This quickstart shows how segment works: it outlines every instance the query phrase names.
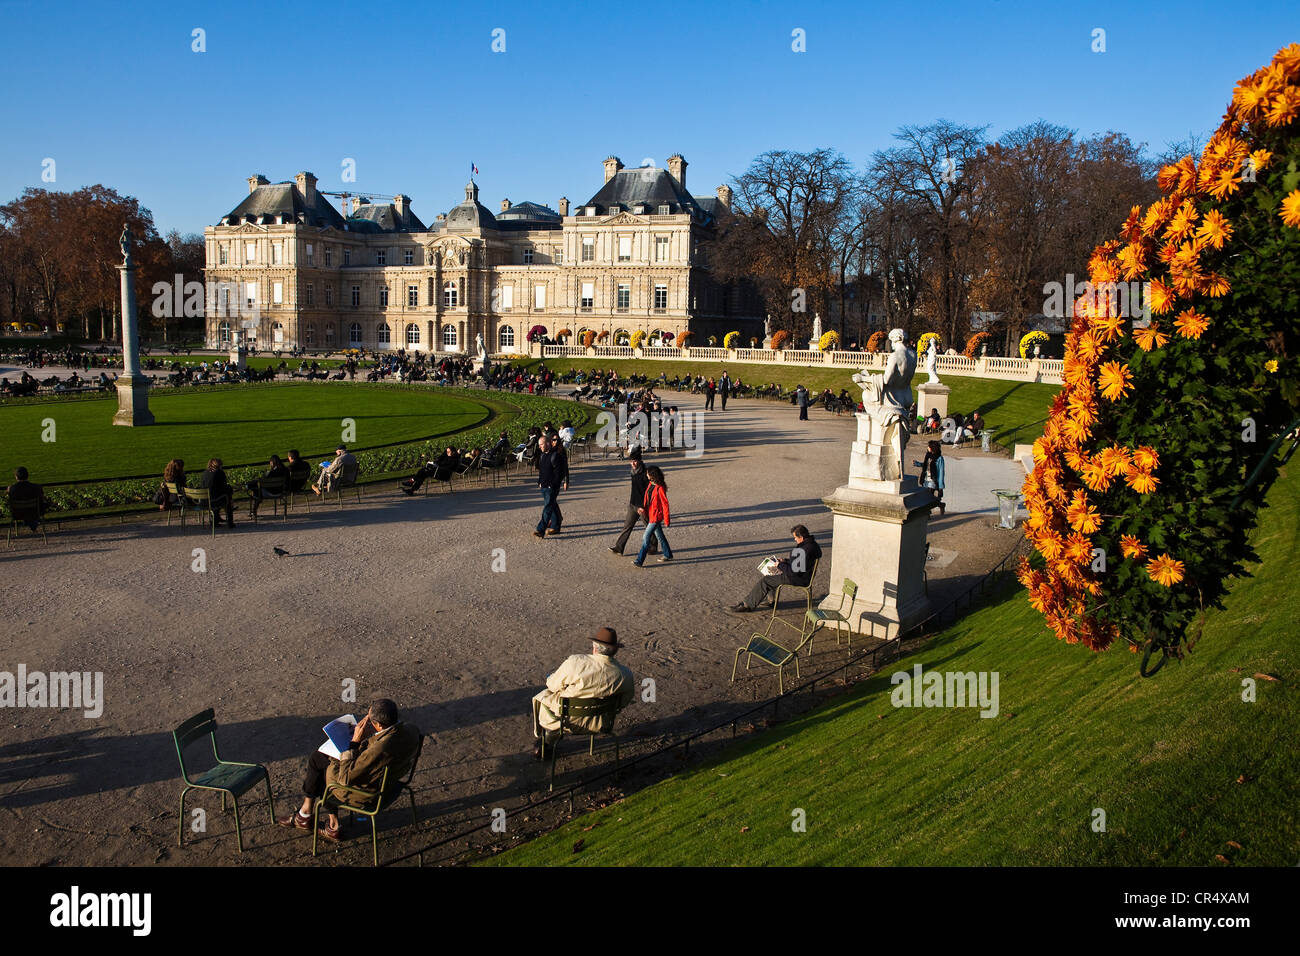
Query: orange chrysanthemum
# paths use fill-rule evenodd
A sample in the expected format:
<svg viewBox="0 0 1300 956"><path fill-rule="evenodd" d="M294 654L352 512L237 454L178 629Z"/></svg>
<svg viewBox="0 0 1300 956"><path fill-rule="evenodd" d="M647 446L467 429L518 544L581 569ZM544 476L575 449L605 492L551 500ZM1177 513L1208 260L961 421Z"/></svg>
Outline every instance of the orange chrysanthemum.
<svg viewBox="0 0 1300 956"><path fill-rule="evenodd" d="M1158 324L1153 322L1147 327L1134 330L1134 337L1140 347L1145 351L1151 351L1153 347L1163 347L1168 340L1168 335L1159 331Z"/></svg>
<svg viewBox="0 0 1300 956"><path fill-rule="evenodd" d="M1120 540L1123 557L1141 560L1145 558L1147 553L1147 546L1134 536L1130 535L1123 535Z"/></svg>
<svg viewBox="0 0 1300 956"><path fill-rule="evenodd" d="M1230 282L1224 277L1217 273L1210 273L1205 279L1203 285L1203 290L1208 297L1213 298L1220 298L1227 294L1231 289Z"/></svg>
<svg viewBox="0 0 1300 956"><path fill-rule="evenodd" d="M1151 578L1162 585L1168 587L1178 583L1183 580L1185 569L1183 562L1173 559L1166 553L1149 561L1146 570Z"/></svg>
<svg viewBox="0 0 1300 956"><path fill-rule="evenodd" d="M1271 62L1279 66L1287 78L1293 80L1300 77L1300 43L1292 43L1277 52Z"/></svg>
<svg viewBox="0 0 1300 956"><path fill-rule="evenodd" d="M1185 338L1198 339L1208 327L1210 321L1200 314L1193 308L1189 308L1180 312L1174 324L1178 332Z"/></svg>
<svg viewBox="0 0 1300 956"><path fill-rule="evenodd" d="M1300 189L1295 189L1284 198L1281 205L1280 215L1285 225L1292 227L1300 227Z"/></svg>
<svg viewBox="0 0 1300 956"><path fill-rule="evenodd" d="M1159 466L1159 457L1155 449L1149 446L1140 446L1132 452L1132 461L1133 465L1143 470L1152 471Z"/></svg>
<svg viewBox="0 0 1300 956"><path fill-rule="evenodd" d="M1300 89L1288 86L1272 96L1266 115L1266 124L1271 127L1282 127L1293 121L1300 110Z"/></svg>
<svg viewBox="0 0 1300 956"><path fill-rule="evenodd" d="M1231 236L1233 228L1229 221L1216 208L1208 211L1196 233L1196 237L1204 242L1214 249L1220 249Z"/></svg>
<svg viewBox="0 0 1300 956"><path fill-rule="evenodd" d="M1239 189L1239 183L1238 164L1234 162L1222 166L1218 171L1213 183L1209 187L1209 193L1216 199L1221 200L1231 195Z"/></svg>
<svg viewBox="0 0 1300 956"><path fill-rule="evenodd" d="M1090 534L1100 529L1101 521L1096 509L1090 506L1087 500L1086 494L1082 489L1075 492L1067 511L1067 520L1073 530L1086 534Z"/></svg>
<svg viewBox="0 0 1300 956"><path fill-rule="evenodd" d="M1131 372L1126 364L1116 361L1104 363L1100 366L1098 383L1102 394L1106 399L1114 401L1123 397L1125 392L1132 389Z"/></svg>
<svg viewBox="0 0 1300 956"><path fill-rule="evenodd" d="M1149 472L1135 468L1129 468L1125 475L1127 485L1139 494L1148 494L1155 490L1160 481Z"/></svg>
<svg viewBox="0 0 1300 956"><path fill-rule="evenodd" d="M1171 309L1175 300L1175 296L1169 286L1157 279L1150 280L1149 301L1151 309L1155 314L1163 314Z"/></svg>

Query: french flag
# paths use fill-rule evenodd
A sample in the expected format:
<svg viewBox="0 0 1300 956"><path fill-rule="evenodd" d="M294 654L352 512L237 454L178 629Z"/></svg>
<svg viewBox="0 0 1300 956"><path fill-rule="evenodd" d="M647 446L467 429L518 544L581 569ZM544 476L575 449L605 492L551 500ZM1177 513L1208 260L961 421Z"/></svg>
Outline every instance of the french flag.
<svg viewBox="0 0 1300 956"><path fill-rule="evenodd" d="M475 175L479 173L478 167L475 164L471 163L471 175Z"/></svg>

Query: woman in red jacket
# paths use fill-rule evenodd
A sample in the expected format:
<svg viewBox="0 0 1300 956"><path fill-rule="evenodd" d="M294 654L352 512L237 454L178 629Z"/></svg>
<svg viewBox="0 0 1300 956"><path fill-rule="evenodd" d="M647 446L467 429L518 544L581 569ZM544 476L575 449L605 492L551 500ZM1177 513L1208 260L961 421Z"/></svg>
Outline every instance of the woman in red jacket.
<svg viewBox="0 0 1300 956"><path fill-rule="evenodd" d="M670 524L669 504L666 493L667 489L662 470L654 465L647 469L647 476L650 483L646 491L644 508L639 509L647 522L647 527L642 540L640 551L634 563L638 567L642 566L652 538L657 538L661 553L658 562L672 561L673 555L664 533L664 528Z"/></svg>

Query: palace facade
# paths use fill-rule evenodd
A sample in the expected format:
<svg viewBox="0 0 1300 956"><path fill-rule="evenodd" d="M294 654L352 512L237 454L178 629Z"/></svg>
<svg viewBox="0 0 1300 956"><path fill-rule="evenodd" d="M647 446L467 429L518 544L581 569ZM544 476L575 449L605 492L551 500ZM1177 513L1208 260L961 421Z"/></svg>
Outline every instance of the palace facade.
<svg viewBox="0 0 1300 956"><path fill-rule="evenodd" d="M529 332L540 327L546 336L577 344L583 331L608 332L601 344L625 344L638 329L647 333L644 345L665 344L690 329L697 345L736 329L743 341L763 335L758 296L746 283L722 284L712 278L707 267L708 244L730 212L731 190L724 185L704 199L686 191L686 159L674 154L665 170L651 166L628 169L613 155L603 161L604 183L589 200L571 210L568 198L560 198L557 211L539 203L502 201L495 215L479 202L478 185L467 183L463 201L427 225L415 215L409 195L378 203L353 195L345 219L308 171L275 185L260 175L248 178L248 195L217 224L206 229L207 340L211 347L226 347L236 331L259 349L368 349L468 353L481 333L489 353L526 353Z"/></svg>

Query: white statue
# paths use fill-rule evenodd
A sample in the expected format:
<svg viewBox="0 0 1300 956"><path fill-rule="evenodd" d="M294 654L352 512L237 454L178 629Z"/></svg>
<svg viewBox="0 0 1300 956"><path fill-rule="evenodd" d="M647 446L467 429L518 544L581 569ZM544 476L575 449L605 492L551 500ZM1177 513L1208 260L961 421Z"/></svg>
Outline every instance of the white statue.
<svg viewBox="0 0 1300 956"><path fill-rule="evenodd" d="M859 440L865 443L866 454L861 465L852 474L859 477L889 481L901 480L903 476L903 455L909 436L906 421L912 400L910 383L916 369L916 354L905 345L903 330L894 328L889 336L893 349L882 374L874 374L865 368L853 376L853 381L861 386L864 412L859 414L859 420L866 426L859 429Z"/></svg>
<svg viewBox="0 0 1300 956"><path fill-rule="evenodd" d="M815 342L819 342L822 336L822 328L819 314L815 313L813 326L812 339Z"/></svg>
<svg viewBox="0 0 1300 956"><path fill-rule="evenodd" d="M939 384L936 367L938 353L937 342L937 338L931 338L929 346L926 353L926 363L925 367L928 377L927 384Z"/></svg>
<svg viewBox="0 0 1300 956"><path fill-rule="evenodd" d="M486 361L487 357L487 351L482 333L481 332L476 335L476 346L478 358L482 361Z"/></svg>

